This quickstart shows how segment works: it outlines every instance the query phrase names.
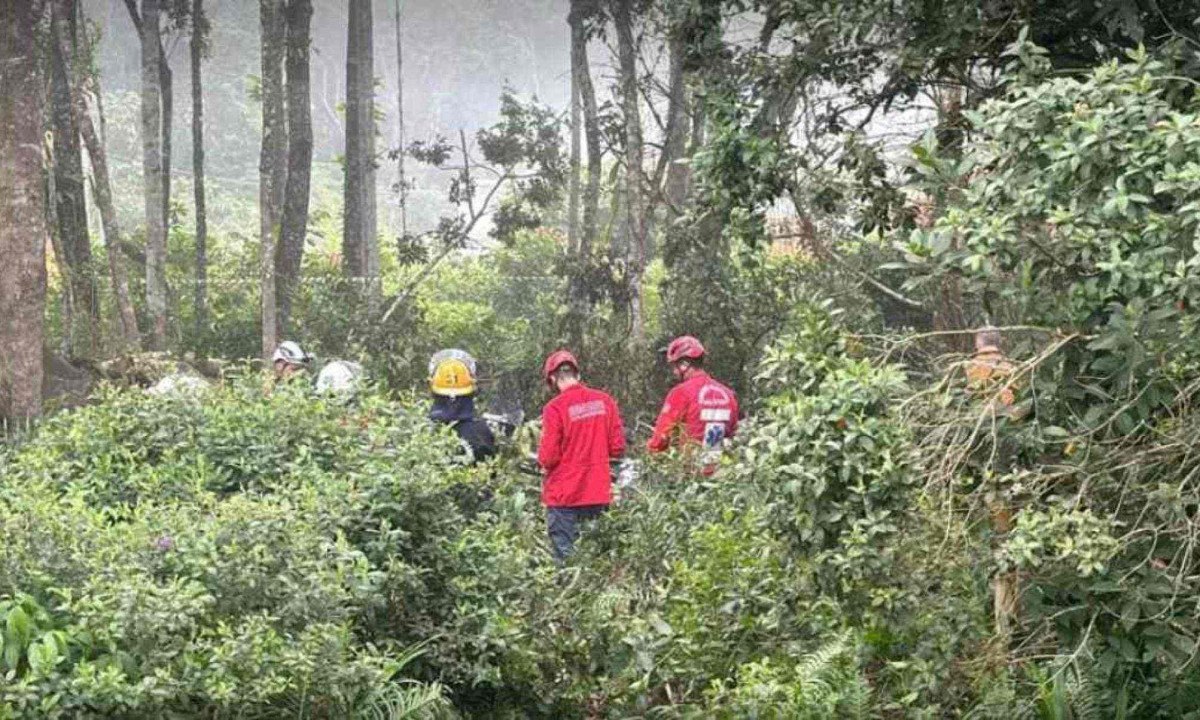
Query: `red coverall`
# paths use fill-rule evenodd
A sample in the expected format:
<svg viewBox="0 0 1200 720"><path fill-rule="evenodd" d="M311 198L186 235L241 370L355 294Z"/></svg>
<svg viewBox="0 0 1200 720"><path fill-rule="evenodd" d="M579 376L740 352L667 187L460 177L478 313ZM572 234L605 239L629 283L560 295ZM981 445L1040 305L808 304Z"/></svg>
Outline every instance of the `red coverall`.
<svg viewBox="0 0 1200 720"><path fill-rule="evenodd" d="M738 405L736 395L732 390L702 371L695 371L689 377L678 384L669 392L657 420L647 449L652 452L663 452L677 443L676 436L680 434L702 445L709 434L720 439L732 437L736 433L738 418Z"/></svg>
<svg viewBox="0 0 1200 720"><path fill-rule="evenodd" d="M609 460L621 457L625 449L625 439L618 408L612 397L605 393L579 384L565 390L552 399L544 408L542 414L542 434L538 452L538 462L546 472L542 488L542 501L548 508L610 505L612 498Z"/></svg>

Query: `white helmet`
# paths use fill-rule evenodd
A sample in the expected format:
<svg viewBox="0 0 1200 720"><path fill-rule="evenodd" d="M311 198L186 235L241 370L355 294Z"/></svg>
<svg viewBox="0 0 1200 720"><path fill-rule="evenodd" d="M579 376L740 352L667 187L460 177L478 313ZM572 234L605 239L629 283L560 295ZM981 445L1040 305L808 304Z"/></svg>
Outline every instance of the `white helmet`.
<svg viewBox="0 0 1200 720"><path fill-rule="evenodd" d="M351 394L357 390L364 380L365 374L361 365L352 361L335 360L325 365L320 372L316 381L317 391L338 394Z"/></svg>
<svg viewBox="0 0 1200 720"><path fill-rule="evenodd" d="M272 357L272 362L282 361L296 365L308 365L312 360L312 356L305 351L295 341L285 341L279 344Z"/></svg>

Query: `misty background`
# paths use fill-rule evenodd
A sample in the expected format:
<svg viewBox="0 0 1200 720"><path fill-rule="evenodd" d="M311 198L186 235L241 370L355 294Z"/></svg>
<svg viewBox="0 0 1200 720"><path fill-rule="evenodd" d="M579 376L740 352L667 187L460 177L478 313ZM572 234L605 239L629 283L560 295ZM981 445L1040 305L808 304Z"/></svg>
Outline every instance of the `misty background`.
<svg viewBox="0 0 1200 720"><path fill-rule="evenodd" d="M406 142L443 136L455 140L461 128L470 139L474 131L497 121L500 95L506 86L525 99L533 98L565 113L570 94L568 0L402 0L400 29L403 46L404 114ZM210 197L210 224L217 233L237 234L254 226L249 217L256 216L261 117L258 87L261 67L259 5L241 0L210 0L204 5L212 28L210 54L204 66L206 165ZM118 197L137 198L142 184L139 121L140 60L138 38L123 0L83 0L84 13L101 34L97 58L106 115L109 158ZM314 144L312 211L315 220L341 211L348 8L343 0L315 0L312 27L312 111ZM397 61L395 0L376 0L374 10L374 64L380 162L378 177L380 232L391 236L397 229L396 165L385 156L397 143ZM167 32L164 43L174 81L172 219L190 216L191 140L191 99L187 32ZM405 171L414 185L408 196L410 230L431 228L447 205L444 191L450 176L409 160ZM125 227L137 229L144 220L138 203L121 203L118 210ZM606 73L606 57L593 51L596 72ZM309 231L320 236L319 221ZM486 224L475 235L485 236Z"/></svg>

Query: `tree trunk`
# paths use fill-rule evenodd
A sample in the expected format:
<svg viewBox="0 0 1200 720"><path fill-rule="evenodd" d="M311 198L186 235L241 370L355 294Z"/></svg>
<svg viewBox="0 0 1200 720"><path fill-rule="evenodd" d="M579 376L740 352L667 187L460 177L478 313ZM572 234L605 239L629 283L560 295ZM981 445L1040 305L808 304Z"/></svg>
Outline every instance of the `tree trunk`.
<svg viewBox="0 0 1200 720"><path fill-rule="evenodd" d="M375 198L373 68L372 13L370 0L350 0L348 30L346 122L347 127L345 161L346 166L343 252L346 273L350 278L362 278L369 298L373 296L379 269L379 250L376 235L376 202Z"/></svg>
<svg viewBox="0 0 1200 720"><path fill-rule="evenodd" d="M76 0L54 2L53 11L56 19L64 24L69 41L67 53L56 43L52 43L49 54L51 61L51 99L50 126L53 133L53 192L50 199L57 222L56 232L64 265L61 269L67 280L74 320L82 324L83 344L79 348L72 343L71 351L83 350L84 354L95 349L95 326L98 310L95 300L95 286L88 229L79 130L72 111L71 92L68 79L76 54ZM75 327L68 334L75 337Z"/></svg>
<svg viewBox="0 0 1200 720"><path fill-rule="evenodd" d="M599 204L602 156L598 108L587 55L588 38L585 23L589 8L585 0L572 0L568 16L571 38L571 85L572 97L571 120L571 179L569 216L570 252L575 255L574 271L568 285L568 301L569 313L567 332L571 345L581 352L586 335L585 325L590 309L586 276L590 263L591 248L595 242ZM586 143L587 159L587 182L582 184L581 140Z"/></svg>
<svg viewBox="0 0 1200 720"><path fill-rule="evenodd" d="M657 182L664 182L663 197L671 217L681 214L688 192L690 180L689 166L681 161L687 150L690 117L684 71L684 58L686 47L683 39L678 32L674 32L669 40L669 58L668 105L664 147L659 159L655 177Z"/></svg>
<svg viewBox="0 0 1200 720"><path fill-rule="evenodd" d="M162 163L162 212L164 235L169 232L170 218L172 143L173 111L173 76L159 35L158 42L159 67L161 96L161 127L162 141L161 145ZM164 266L164 289L166 287Z"/></svg>
<svg viewBox="0 0 1200 720"><path fill-rule="evenodd" d="M164 213L164 183L163 178L161 58L158 38L160 30L160 0L143 0L141 18L143 36L141 44L141 122L143 157L144 203L146 222L146 289L147 307L151 319L150 348L158 350L165 349L167 337L167 307L165 270L166 254L166 229Z"/></svg>
<svg viewBox="0 0 1200 720"><path fill-rule="evenodd" d="M207 21L204 15L203 0L192 0L192 31L190 43L192 114L193 181L195 216L195 273L194 306L196 337L198 341L205 336L208 323L207 282L207 221L205 176L202 65L207 27Z"/></svg>
<svg viewBox="0 0 1200 720"><path fill-rule="evenodd" d="M47 231L44 214L41 86L35 46L35 27L39 8L29 0L0 0L0 189L0 259L0 333L0 417L22 419L40 416L42 399L44 312L46 288L45 246Z"/></svg>
<svg viewBox="0 0 1200 720"><path fill-rule="evenodd" d="M72 109L88 155L92 170L92 187L96 205L100 212L106 251L124 345L133 350L140 348L140 336L126 273L122 261L122 240L113 198L105 148L88 111L82 82L69 75L68 81L72 91ZM68 42L60 27L55 27L55 42L60 48ZM100 93L98 86L95 90L100 120L103 124L103 109L99 102ZM87 52L91 53L90 42Z"/></svg>
<svg viewBox="0 0 1200 720"><path fill-rule="evenodd" d="M1006 644L1011 637L1018 615L1020 590L1019 577L1016 571L1009 570L997 573L992 579L994 624L996 636ZM1013 517L1012 510L1005 501L999 499L989 503L989 512L993 532L999 538L1006 538L1013 528Z"/></svg>
<svg viewBox="0 0 1200 720"><path fill-rule="evenodd" d="M407 211L407 184L405 168L405 147L406 137L404 121L403 50L401 28L401 0L395 0L395 30L397 65L397 151L399 229L401 238L406 238L408 234Z"/></svg>
<svg viewBox="0 0 1200 720"><path fill-rule="evenodd" d="M579 253L583 256L589 255L597 233L602 172L602 151L599 112L587 54L587 37L581 0L573 0L572 33L572 76L579 89L583 118L587 159L587 180L582 199L582 218L580 232Z"/></svg>
<svg viewBox="0 0 1200 720"><path fill-rule="evenodd" d="M646 223L645 212L646 202L643 177L643 143L639 104L639 94L636 61L636 49L632 23L632 0L613 0L613 18L618 40L619 70L622 109L625 133L625 183L628 241L626 261L628 308L634 343L640 345L644 340L645 333L642 300L642 282L646 261Z"/></svg>
<svg viewBox="0 0 1200 720"><path fill-rule="evenodd" d="M946 84L937 98L938 119L934 131L941 152L948 158L961 158L967 123L964 114L965 88L954 84L953 76L945 78ZM935 331L958 330L967 327L967 310L961 278L956 275L951 275L941 280L939 290L939 300L932 313ZM947 342L955 351L966 353L972 350L972 341L968 335L950 335ZM951 240L951 249L957 251L961 240L955 235ZM1002 599L998 594L997 603Z"/></svg>
<svg viewBox="0 0 1200 720"><path fill-rule="evenodd" d="M311 0L289 0L286 12L287 39L286 62L286 90L288 146L286 188L284 199L280 248L277 257L278 328L283 335L289 332L293 296L299 280L307 228L313 143L310 91L310 28L313 9Z"/></svg>
<svg viewBox="0 0 1200 720"><path fill-rule="evenodd" d="M43 171L44 185L44 206L43 210L53 255L62 285L61 297L62 301L62 334L60 352L64 357L70 357L75 338L75 304L70 265L65 257L61 234L61 224L58 218L56 198L58 194L53 154L48 152L44 160L47 164ZM47 118L53 127L56 121L52 118ZM55 113L53 107L48 115ZM52 105L55 100L51 97ZM52 87L51 93L55 92Z"/></svg>
<svg viewBox="0 0 1200 720"><path fill-rule="evenodd" d="M263 359L269 359L277 344L277 310L275 256L280 226L282 199L286 183L287 161L286 119L283 92L282 64L285 51L285 32L283 0L260 0L262 84L262 140L259 169L260 175L260 206L262 342Z"/></svg>
<svg viewBox="0 0 1200 720"><path fill-rule="evenodd" d="M579 72L579 62L576 37L576 21L575 12L570 12L568 18L568 22L571 28L571 44L570 117L570 170L568 196L568 250L572 255L578 252L580 226L579 211L582 167L581 156L582 115L581 106L582 101L578 78Z"/></svg>

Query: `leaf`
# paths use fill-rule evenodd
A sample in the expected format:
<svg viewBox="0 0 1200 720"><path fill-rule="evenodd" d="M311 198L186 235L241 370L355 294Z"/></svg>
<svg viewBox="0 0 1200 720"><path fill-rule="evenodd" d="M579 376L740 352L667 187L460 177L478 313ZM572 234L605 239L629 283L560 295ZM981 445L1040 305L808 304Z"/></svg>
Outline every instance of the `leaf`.
<svg viewBox="0 0 1200 720"><path fill-rule="evenodd" d="M22 648L17 639L13 634L6 632L5 636L3 658L5 666L12 670L16 669L19 663L22 653Z"/></svg>
<svg viewBox="0 0 1200 720"><path fill-rule="evenodd" d="M1087 347L1091 350L1113 350L1120 346L1121 342L1121 336L1115 333L1106 333L1095 339L1090 342Z"/></svg>
<svg viewBox="0 0 1200 720"><path fill-rule="evenodd" d="M32 636L33 629L28 615L23 607L17 606L12 609L9 613L6 620L6 630L10 638L15 638L18 645L22 648L28 645Z"/></svg>

